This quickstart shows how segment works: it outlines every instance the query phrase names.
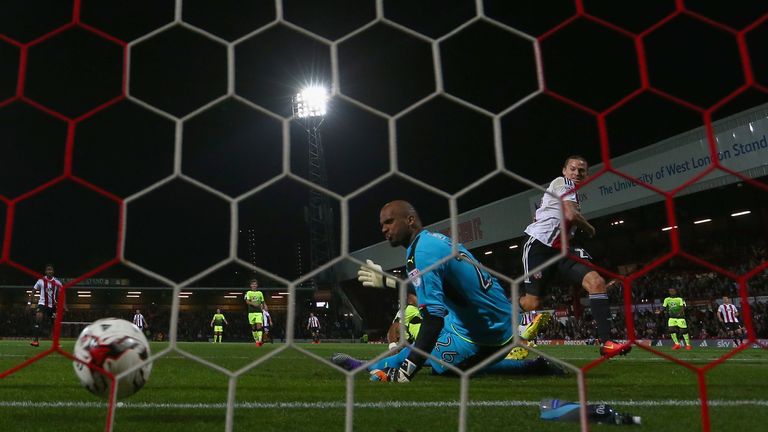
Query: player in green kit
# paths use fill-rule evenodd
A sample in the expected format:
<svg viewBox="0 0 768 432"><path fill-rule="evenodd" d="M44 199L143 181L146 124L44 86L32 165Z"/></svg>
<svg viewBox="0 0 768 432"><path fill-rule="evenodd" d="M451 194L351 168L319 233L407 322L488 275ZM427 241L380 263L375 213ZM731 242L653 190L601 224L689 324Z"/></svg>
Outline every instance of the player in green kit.
<svg viewBox="0 0 768 432"><path fill-rule="evenodd" d="M418 307L418 302L415 292L408 291L407 298L407 303L404 312L406 317L402 320L401 311L398 311L387 333L387 340L389 343L389 349L393 349L398 345L400 337L400 321L404 321L405 333L408 343L413 343L417 337L422 321L421 313Z"/></svg>
<svg viewBox="0 0 768 432"><path fill-rule="evenodd" d="M677 296L677 292L675 288L669 288L669 296L665 298L662 306L665 308L669 316L668 323L668 330L674 343L672 350L676 350L681 348L679 341L679 335L681 332L685 342L685 350L692 350L690 342L686 319L684 315L686 303L682 298Z"/></svg>
<svg viewBox="0 0 768 432"><path fill-rule="evenodd" d="M256 346L262 346L263 322L263 315L262 311L267 309L264 298L263 293L258 290L258 279L251 279L249 289L246 293L244 299L248 306L248 321L252 328L252 333Z"/></svg>
<svg viewBox="0 0 768 432"><path fill-rule="evenodd" d="M218 307L213 317L210 324L214 329L214 343L222 343L223 326L228 323L226 319Z"/></svg>

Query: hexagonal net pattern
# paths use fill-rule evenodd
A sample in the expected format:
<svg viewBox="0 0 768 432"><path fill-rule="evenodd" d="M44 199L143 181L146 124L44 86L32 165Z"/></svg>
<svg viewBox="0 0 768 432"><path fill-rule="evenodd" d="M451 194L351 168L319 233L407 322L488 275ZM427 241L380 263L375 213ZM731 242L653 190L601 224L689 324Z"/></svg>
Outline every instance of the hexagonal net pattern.
<svg viewBox="0 0 768 432"><path fill-rule="evenodd" d="M59 155L52 167L40 164L35 176L0 191L0 200L6 209L1 263L31 275L37 274L16 245L24 239L16 232L41 195L60 193L76 197L76 205L99 207L98 217L115 221L97 234L100 240L82 247L100 251L64 289L120 263L173 288L170 347L152 357L153 361L175 352L223 373L230 380L224 430L234 430L235 389L240 376L284 350L280 349L234 372L181 350L176 343L181 290L232 262L257 271L286 286L292 299L300 285L346 259L364 265L350 254L350 201L393 177L447 200L454 254L444 260L457 257L459 201L498 174L544 193L544 188L507 163L516 151L506 144L504 118L540 96L595 121L602 168L577 188L585 188L602 176L617 176L664 198L668 226L676 228L675 197L717 170L766 192L767 187L720 162L712 114L748 91L768 93L768 88L754 72L755 54L746 41L766 24L768 13L736 26L704 16L680 0L642 28L626 28L591 11L588 0L573 0L571 12L542 29L529 29L497 14L500 2L478 0L461 4L463 17L455 18L449 27L411 25L389 1L378 0L349 13L355 18L339 22L329 34L315 29L316 20L305 15L291 20L298 7L316 8L287 0L262 3L260 13L273 13L275 19L257 21L256 28L207 26L205 12L196 11L192 1L157 2L156 8L168 7L168 21L151 24L138 35L116 29L113 33L88 18L93 2L74 0L67 21L31 35L0 31L0 49L19 54L11 72L16 84L0 88L0 114L39 119L44 126L16 133L20 142L25 134L46 133L64 145L39 150ZM271 71L261 68L258 55L276 56L279 65L292 62L282 54L292 51L314 53L316 74L328 76L332 99L365 117L386 123L387 149L380 154L390 162L375 177L340 191L305 179L291 163L292 127L296 122L280 98L287 93L269 81ZM340 255L294 279L241 258L240 210L252 196L287 180L339 202L341 233ZM696 113L704 126L711 165L669 191L614 168L607 118L636 99L649 95ZM163 159L170 171L147 165L148 181L103 185L89 181L89 167L77 165L80 139L99 130L93 121L108 117L118 125L122 117L152 125L152 134L132 136L129 127L121 130L140 143L166 137L173 140L173 146L131 149L136 160ZM672 22L729 41L734 49L729 59L737 84L723 93L708 92L707 83L679 88L656 71L681 67L652 41L662 38ZM162 218L162 227L172 229L177 214L155 215L151 203L166 201L162 211L182 212L198 210L223 215L227 223L199 234L207 240L226 239L228 246L217 249L215 262L193 261L160 270L150 248L133 250L132 235L144 235L141 225ZM439 173L414 174L421 166L402 156L401 145L407 141L415 155L424 144L411 132L425 125L460 134L432 118L428 112L464 116L474 129L466 138L489 144L465 172L470 182L443 181ZM270 140L278 142L282 153L272 161L277 168L256 173L251 185L227 180L225 170L248 170L249 166L226 160L228 147L209 160L197 157L195 140L211 128L226 128L227 121L265 126ZM625 288L677 256L687 259L738 282L750 342L755 342L747 297L746 281L768 268L766 262L744 274L736 274L683 251L677 230L672 229L668 253L625 277L570 256L624 283ZM698 379L703 431L710 431L706 373L738 351L703 366L695 366L638 343L630 288L623 291L628 343L690 368ZM611 67L600 70L563 69L563 62L582 65L590 62L609 65L600 52L568 51L568 36L577 29L602 42L631 67ZM62 303L53 330L53 347L1 373L4 379L53 353L71 358L60 346ZM483 364L467 371L456 370L461 384L458 430L466 431L470 376ZM581 405L587 405L586 375L608 359L599 358L579 368L567 365L576 372ZM353 430L355 371L346 372L346 430ZM295 344L296 304L289 304L285 344L320 359ZM477 264L512 287L513 299L529 273L516 278ZM480 77L451 66L461 62L477 64L493 77L486 86ZM513 54L488 57L480 45L501 44ZM366 57L365 50L371 40L387 40L392 46ZM113 430L115 400L110 400L105 431ZM194 196L200 208L173 201L177 196ZM67 63L77 49L88 49L90 57ZM220 163L222 173L204 178L206 167ZM179 74L190 75L188 88L173 79ZM149 195L163 191L167 200L147 201ZM356 76L372 77L368 86L358 84ZM232 133L233 146L250 144ZM586 411L582 409L581 430L588 430ZM191 242L179 244L176 253L195 246ZM274 44L284 44L283 53L270 51ZM405 284L400 283L400 300L406 299ZM397 60L400 55L409 56L407 64ZM76 243L77 232L67 239ZM346 169L357 169L352 160Z"/></svg>

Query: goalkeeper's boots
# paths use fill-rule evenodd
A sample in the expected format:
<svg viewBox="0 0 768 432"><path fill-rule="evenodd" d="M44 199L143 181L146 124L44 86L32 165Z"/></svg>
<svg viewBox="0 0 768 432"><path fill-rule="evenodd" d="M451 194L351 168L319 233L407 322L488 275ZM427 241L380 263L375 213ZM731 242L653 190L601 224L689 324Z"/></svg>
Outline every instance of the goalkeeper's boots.
<svg viewBox="0 0 768 432"><path fill-rule="evenodd" d="M676 343L672 346L672 350L679 350L681 347L682 346L678 343Z"/></svg>
<svg viewBox="0 0 768 432"><path fill-rule="evenodd" d="M341 367L346 370L351 370L359 368L364 362L356 359L349 355L344 353L334 353L331 357L331 362Z"/></svg>
<svg viewBox="0 0 768 432"><path fill-rule="evenodd" d="M38 347L39 346L39 342L37 341L33 341L29 344L34 347Z"/></svg>
<svg viewBox="0 0 768 432"><path fill-rule="evenodd" d="M528 357L530 352L526 349L522 347L516 346L511 349L511 350L505 358L507 359L514 360L522 360Z"/></svg>
<svg viewBox="0 0 768 432"><path fill-rule="evenodd" d="M611 340L609 340L601 344L600 351L600 355L604 357L610 358L619 355L625 355L631 351L631 346L629 343L621 344Z"/></svg>
<svg viewBox="0 0 768 432"><path fill-rule="evenodd" d="M689 344L687 345L686 345L685 349L688 350L692 350L692 346Z"/></svg>
<svg viewBox="0 0 768 432"><path fill-rule="evenodd" d="M521 335L522 338L526 340L531 340L535 339L538 334L540 329L544 328L549 322L551 318L551 314L545 312L537 315L536 316L531 324L529 324L525 331Z"/></svg>

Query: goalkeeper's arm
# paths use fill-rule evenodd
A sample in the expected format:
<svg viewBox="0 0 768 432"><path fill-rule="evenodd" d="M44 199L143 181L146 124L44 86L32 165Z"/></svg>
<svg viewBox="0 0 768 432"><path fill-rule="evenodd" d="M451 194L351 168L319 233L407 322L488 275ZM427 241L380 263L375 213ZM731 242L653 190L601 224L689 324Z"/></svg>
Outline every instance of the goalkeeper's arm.
<svg viewBox="0 0 768 432"><path fill-rule="evenodd" d="M425 307L423 312L424 316L418 336L414 343L414 347L426 353L430 353L434 347L443 328L444 324L444 318L440 316L430 314ZM389 374L388 380L396 382L409 382L427 360L426 356L412 349L408 356L397 369L393 368Z"/></svg>

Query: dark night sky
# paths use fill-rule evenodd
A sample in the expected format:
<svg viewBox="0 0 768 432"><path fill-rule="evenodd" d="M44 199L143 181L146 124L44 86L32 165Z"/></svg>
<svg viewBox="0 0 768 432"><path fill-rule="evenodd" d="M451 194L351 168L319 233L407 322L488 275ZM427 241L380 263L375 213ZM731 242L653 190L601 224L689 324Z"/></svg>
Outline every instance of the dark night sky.
<svg viewBox="0 0 768 432"><path fill-rule="evenodd" d="M130 46L130 68L124 64L124 45L173 21L173 0L11 0L0 5L0 224L3 248L1 273L14 274L6 260L39 271L45 262L56 262L60 274L77 276L116 257L121 201L156 184L150 192L127 201L126 258L178 282L227 257L231 206L225 197L236 198L282 173L284 154L280 116L290 115L290 98L305 81L331 83L331 46L291 27L297 25L334 42L376 18L374 0L284 0L284 18L294 24L279 23L252 37L239 39L276 19L274 1L183 1L183 21L220 37L218 41L178 24ZM675 12L675 1L527 1L484 0L485 20L475 21L439 44L445 91L494 115L538 90L533 43L497 24L509 25L539 40L546 90L500 117L504 167L540 184L552 179L566 155L578 152L597 164L601 158L597 113L604 112L610 155L615 157L702 125L702 112L732 94L746 82L735 34L768 12L768 3L763 0L718 2L683 1L685 8L656 28L652 27ZM438 94L395 121L399 171L453 194L496 168L492 117ZM431 43L379 21L337 46L340 89L348 98L392 116L435 92ZM296 278L295 247L307 239L304 214L309 188L291 179L284 179L243 199L238 208L240 239L239 256L288 278ZM328 189L345 196L387 173L390 167L388 119L343 98L334 98L321 130L326 154ZM448 201L395 175L349 200L350 250L379 242L378 211L382 204L397 197L413 200L427 224L448 217ZM385 18L433 38L443 37L476 15L475 0L383 1ZM768 66L768 19L744 35L756 85L746 89L714 111L713 120L767 102ZM179 177L159 184L174 173L175 117L182 118L228 92L227 50L222 41L234 42L234 94L181 123L181 173L219 192L222 196ZM460 212L524 191L524 186L500 174L459 199ZM307 178L306 132L295 121L290 130L290 171ZM650 30L642 39L651 89L641 91L642 75L633 35ZM44 39L37 39L70 22L78 9L81 22ZM246 232L256 229L256 248L251 248ZM125 98L123 69L128 72L130 98ZM134 98L168 114L163 115L135 102ZM592 18L576 14L579 3Z"/></svg>

